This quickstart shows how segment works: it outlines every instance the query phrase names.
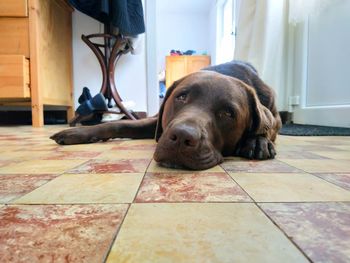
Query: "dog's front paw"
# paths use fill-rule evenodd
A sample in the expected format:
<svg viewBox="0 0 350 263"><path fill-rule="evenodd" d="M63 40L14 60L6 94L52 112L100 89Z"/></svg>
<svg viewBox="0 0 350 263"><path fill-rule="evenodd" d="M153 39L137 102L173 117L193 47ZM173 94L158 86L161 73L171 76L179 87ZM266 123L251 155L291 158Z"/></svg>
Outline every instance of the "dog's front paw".
<svg viewBox="0 0 350 263"><path fill-rule="evenodd" d="M272 159L275 157L276 153L274 146L274 145L270 140L265 137L261 136L256 136L258 137L253 137L249 138L245 141L240 149L238 149L238 155L245 158L261 160Z"/></svg>
<svg viewBox="0 0 350 263"><path fill-rule="evenodd" d="M50 137L50 139L55 140L57 144L64 145L81 144L88 143L92 143L96 142L100 140L94 133L92 129L92 127L83 127L81 128L75 128L62 131L55 134Z"/></svg>

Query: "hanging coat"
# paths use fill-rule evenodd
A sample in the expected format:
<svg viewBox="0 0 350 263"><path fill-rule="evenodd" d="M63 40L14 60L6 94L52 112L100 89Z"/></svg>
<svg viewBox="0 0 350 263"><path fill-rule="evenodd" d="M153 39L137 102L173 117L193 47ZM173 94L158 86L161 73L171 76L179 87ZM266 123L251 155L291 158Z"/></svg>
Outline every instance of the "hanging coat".
<svg viewBox="0 0 350 263"><path fill-rule="evenodd" d="M143 12L143 8L141 0L69 0L70 4L72 4L76 9L93 18L105 24L110 23L114 27L118 28L120 33L124 35L129 35L134 36L145 32L145 28Z"/></svg>

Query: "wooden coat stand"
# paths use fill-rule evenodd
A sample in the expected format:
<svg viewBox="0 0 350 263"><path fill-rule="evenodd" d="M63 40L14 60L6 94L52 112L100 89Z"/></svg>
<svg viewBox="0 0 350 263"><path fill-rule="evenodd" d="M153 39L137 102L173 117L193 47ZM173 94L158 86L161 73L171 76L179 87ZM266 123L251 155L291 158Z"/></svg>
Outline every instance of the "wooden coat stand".
<svg viewBox="0 0 350 263"><path fill-rule="evenodd" d="M111 33L111 29L109 25L105 24L105 33L101 34L82 35L82 40L89 46L96 56L101 67L102 73L102 83L100 91L108 101L108 107L112 107L111 101L113 99L117 106L120 110L120 113L124 113L127 118L133 120L138 119L138 117L127 110L122 103L122 100L117 90L115 82L115 74L116 64L121 56L131 51L132 47L131 46L130 40L124 37L120 34L116 35ZM81 116L77 114L69 123L70 126L74 126L78 123L87 119L91 118L91 115L87 116ZM104 44L93 42L103 37ZM113 111L107 111L107 113L118 113ZM100 49L103 48L104 52Z"/></svg>

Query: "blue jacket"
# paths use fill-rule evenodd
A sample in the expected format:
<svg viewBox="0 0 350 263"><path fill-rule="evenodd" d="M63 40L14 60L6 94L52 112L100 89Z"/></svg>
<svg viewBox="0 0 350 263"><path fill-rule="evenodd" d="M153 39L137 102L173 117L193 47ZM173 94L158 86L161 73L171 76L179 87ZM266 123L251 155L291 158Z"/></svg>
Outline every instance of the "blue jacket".
<svg viewBox="0 0 350 263"><path fill-rule="evenodd" d="M141 0L69 0L70 4L71 4L77 9L87 15L105 24L109 23L113 26L119 28L119 32L124 35L135 35L140 34L145 32L145 27L143 13L143 9Z"/></svg>

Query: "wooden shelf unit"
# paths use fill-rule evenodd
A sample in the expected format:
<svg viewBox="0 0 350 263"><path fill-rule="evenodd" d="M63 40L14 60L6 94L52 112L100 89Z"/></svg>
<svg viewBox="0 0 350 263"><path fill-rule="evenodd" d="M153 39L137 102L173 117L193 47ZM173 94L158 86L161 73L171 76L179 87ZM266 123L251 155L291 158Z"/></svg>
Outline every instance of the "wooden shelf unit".
<svg viewBox="0 0 350 263"><path fill-rule="evenodd" d="M32 112L32 123L34 127L40 127L44 125L43 111L45 105L62 106L67 110L68 120L74 116L73 103L72 74L72 19L71 14L73 10L65 0L1 0L0 5L0 105L30 105Z"/></svg>
<svg viewBox="0 0 350 263"><path fill-rule="evenodd" d="M166 56L166 88L169 88L173 82L189 74L200 70L201 69L210 65L210 56L202 55L192 55L190 56L184 55L182 56Z"/></svg>

